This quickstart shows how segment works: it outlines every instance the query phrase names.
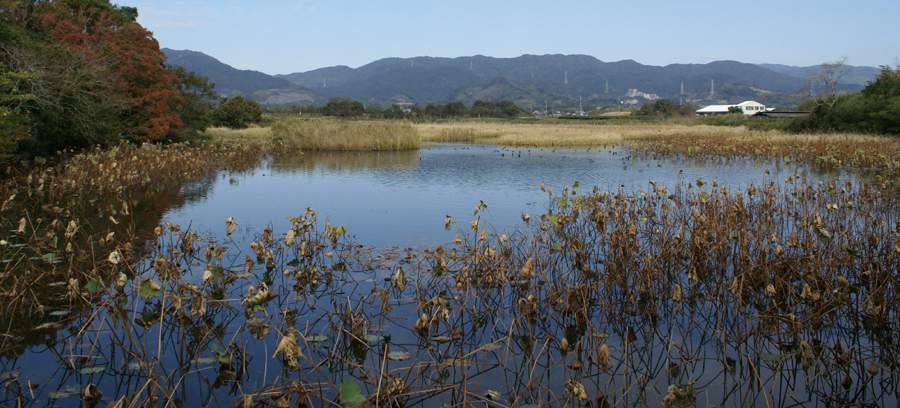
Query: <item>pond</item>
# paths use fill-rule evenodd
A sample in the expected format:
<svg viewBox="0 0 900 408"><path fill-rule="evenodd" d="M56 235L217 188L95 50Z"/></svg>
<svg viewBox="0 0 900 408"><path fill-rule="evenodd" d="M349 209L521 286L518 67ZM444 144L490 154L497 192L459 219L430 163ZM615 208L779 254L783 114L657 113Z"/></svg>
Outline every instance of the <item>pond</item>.
<svg viewBox="0 0 900 408"><path fill-rule="evenodd" d="M449 243L459 228L465 229L480 201L486 204L481 221L497 231L511 232L522 228L521 213L542 214L549 203L547 192L556 192L577 182L586 190L596 187L602 190L634 192L651 189L650 181L667 186L676 186L702 179L735 189L772 182L780 183L789 175L801 174L813 181L827 178L800 165L746 160L724 160L720 162L700 162L679 158L638 157L623 148L597 149L539 149L460 144L438 144L417 151L312 153L266 161L253 171L237 174L224 171L200 198L165 215L165 221L186 225L210 234L223 235L225 218L234 217L240 225L258 233L266 226L284 224L290 216L301 215L309 206L318 212L320 221L345 226L358 242L381 247L416 247ZM458 223L448 231L444 226L448 214Z"/></svg>
<svg viewBox="0 0 900 408"><path fill-rule="evenodd" d="M314 153L266 157L250 170L223 170L186 184L148 207L160 213L139 233L150 237L142 262L123 266L110 254L107 278L54 283L41 317L26 325L23 346L0 356L0 404L34 406L170 405L175 406L329 406L542 405L589 404L596 406L772 406L849 404L895 406L898 392L895 281L897 274L896 200L866 189L850 174L824 174L781 160L726 159L697 161L682 157L660 157L625 149L539 149L441 143L410 152ZM72 307L73 285L89 287L90 303ZM873 244L870 237L880 234L885 241Z"/></svg>

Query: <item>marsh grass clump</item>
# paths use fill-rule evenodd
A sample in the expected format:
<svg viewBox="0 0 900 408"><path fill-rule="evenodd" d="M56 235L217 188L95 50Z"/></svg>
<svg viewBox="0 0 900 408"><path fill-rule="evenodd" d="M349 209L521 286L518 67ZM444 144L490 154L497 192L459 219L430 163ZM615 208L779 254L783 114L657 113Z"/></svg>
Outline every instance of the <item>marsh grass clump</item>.
<svg viewBox="0 0 900 408"><path fill-rule="evenodd" d="M202 135L202 136L211 142L218 143L236 145L242 145L251 144L253 145L272 146L272 132L271 127L253 126L241 129L236 129L221 127L207 128Z"/></svg>
<svg viewBox="0 0 900 408"><path fill-rule="evenodd" d="M389 151L418 149L421 144L421 139L417 131L411 124L395 121L341 120L319 119L310 120L302 119L286 119L277 121L273 124L272 129L273 140L275 144L310 151Z"/></svg>
<svg viewBox="0 0 900 408"><path fill-rule="evenodd" d="M618 124L540 122L528 123L485 121L481 122L461 122L426 124L415 125L427 140L439 140L445 131L468 141L483 141L504 146L531 147L610 147L620 145L631 139L649 136L666 136L682 134L693 135L713 135L727 133L743 133L745 129L708 126L691 126L683 124L632 123Z"/></svg>
<svg viewBox="0 0 900 408"><path fill-rule="evenodd" d="M448 128L436 129L436 132L433 131L423 136L424 140L439 143L465 143L488 142L500 138L502 134L499 132L488 132L470 128L464 128L450 127Z"/></svg>
<svg viewBox="0 0 900 408"><path fill-rule="evenodd" d="M723 157L745 157L786 159L805 163L811 166L825 170L846 169L896 182L900 175L900 139L895 137L852 134L790 134L774 131L763 132L755 131L745 131L737 133L724 133L716 135L690 134L650 135L630 139L626 142L637 150L655 153L684 155L695 158L718 160Z"/></svg>

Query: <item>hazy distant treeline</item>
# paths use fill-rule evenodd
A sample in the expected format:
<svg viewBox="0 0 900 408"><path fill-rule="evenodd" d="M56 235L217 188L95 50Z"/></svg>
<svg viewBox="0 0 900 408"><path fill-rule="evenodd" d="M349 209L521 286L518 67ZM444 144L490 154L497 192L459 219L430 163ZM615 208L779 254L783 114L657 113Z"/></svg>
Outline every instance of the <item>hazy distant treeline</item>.
<svg viewBox="0 0 900 408"><path fill-rule="evenodd" d="M481 117L486 118L512 118L528 114L513 102L509 101L490 102L486 101L476 101L470 106L460 102L452 102L444 104L438 104L430 103L425 105L405 104L395 104L386 106L374 104L366 105L350 98L333 98L323 106L302 106L270 107L269 112L278 115L305 115L328 116L348 118L363 117L385 119L429 119Z"/></svg>

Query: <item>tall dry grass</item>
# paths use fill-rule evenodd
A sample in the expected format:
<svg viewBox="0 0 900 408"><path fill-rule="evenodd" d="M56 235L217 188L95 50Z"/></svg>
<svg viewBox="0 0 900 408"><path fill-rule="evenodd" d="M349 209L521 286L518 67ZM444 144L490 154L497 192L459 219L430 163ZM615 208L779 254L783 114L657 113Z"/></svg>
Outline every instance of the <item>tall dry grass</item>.
<svg viewBox="0 0 900 408"><path fill-rule="evenodd" d="M756 131L741 127L730 127L682 124L678 123L589 124L472 122L458 122L416 125L425 140L440 140L444 134L476 135L474 141L510 146L533 147L604 147L627 145L638 150L667 154L685 154L698 157L744 156L761 157L788 157L820 167L833 168L849 168L870 172L889 177L900 175L900 139L893 137L855 134L793 134L780 131ZM492 138L478 138L477 135L492 135Z"/></svg>
<svg viewBox="0 0 900 408"><path fill-rule="evenodd" d="M278 120L272 127L272 133L273 141L278 144L311 151L377 151L412 150L420 147L421 141L419 134L413 126L405 122L389 121L348 121L324 119L305 120L301 119Z"/></svg>
<svg viewBox="0 0 900 408"><path fill-rule="evenodd" d="M271 144L272 140L272 129L269 127L251 127L243 129L234 129L222 127L208 128L204 133L205 137L213 142L229 144L244 144L267 145Z"/></svg>
<svg viewBox="0 0 900 408"><path fill-rule="evenodd" d="M450 126L442 128L434 127L421 126L417 128L420 132L424 141L440 143L471 143L492 141L500 137L502 134L498 132L487 132L471 128Z"/></svg>
<svg viewBox="0 0 900 408"><path fill-rule="evenodd" d="M618 145L634 138L666 136L682 134L695 135L713 135L725 133L740 133L746 131L739 128L727 128L708 126L696 126L661 124L647 124L639 123L623 125L573 124L552 123L548 124L532 123L462 122L442 124L428 124L416 125L425 140L434 140L439 141L446 133L455 134L489 135L490 137L476 137L476 141L488 139L490 143L508 146L537 147L593 147Z"/></svg>
<svg viewBox="0 0 900 408"><path fill-rule="evenodd" d="M725 132L711 135L683 134L645 136L626 141L635 149L666 154L684 154L694 157L707 158L732 157L787 158L809 164L819 168L834 169L844 168L851 169L889 179L896 179L900 174L900 139L894 137L854 134L793 134L776 131L750 131L743 128L736 128L742 131L735 133Z"/></svg>

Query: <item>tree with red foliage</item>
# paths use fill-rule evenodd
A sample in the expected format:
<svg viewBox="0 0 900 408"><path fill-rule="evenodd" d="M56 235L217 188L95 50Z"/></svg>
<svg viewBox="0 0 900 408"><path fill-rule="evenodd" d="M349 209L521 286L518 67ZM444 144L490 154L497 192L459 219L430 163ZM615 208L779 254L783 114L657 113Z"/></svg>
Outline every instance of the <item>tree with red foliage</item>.
<svg viewBox="0 0 900 408"><path fill-rule="evenodd" d="M176 135L184 126L178 112L184 99L178 87L178 76L164 65L165 58L157 42L149 31L136 22L137 12L134 8L113 6L108 0L44 0L34 3L32 18L36 25L55 41L66 45L89 60L98 61L108 67L113 76L114 90L124 99L125 105L122 110L122 137L134 141L153 142L166 140Z"/></svg>

